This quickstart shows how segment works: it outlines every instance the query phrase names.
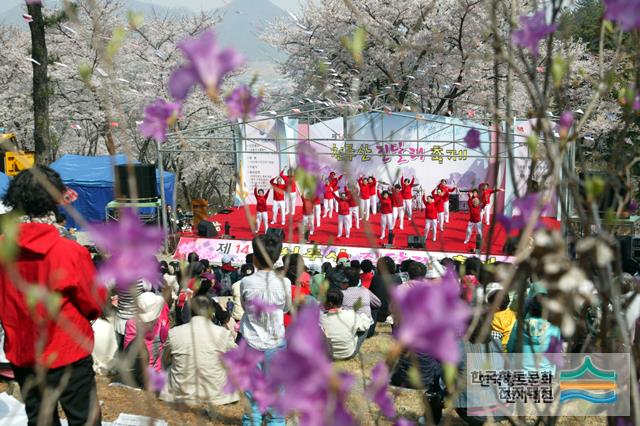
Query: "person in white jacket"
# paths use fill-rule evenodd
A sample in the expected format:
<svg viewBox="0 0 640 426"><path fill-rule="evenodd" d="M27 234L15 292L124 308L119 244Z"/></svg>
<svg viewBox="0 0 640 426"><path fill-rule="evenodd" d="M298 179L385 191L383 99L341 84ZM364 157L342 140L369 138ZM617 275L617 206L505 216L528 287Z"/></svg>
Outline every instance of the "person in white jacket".
<svg viewBox="0 0 640 426"><path fill-rule="evenodd" d="M326 295L325 310L321 316L320 321L320 325L327 339L330 353L334 360L343 359L351 359L359 352L360 348L366 337L367 332L373 321L363 313L358 313L353 310L342 308L343 295L342 291L336 288L330 288Z"/></svg>

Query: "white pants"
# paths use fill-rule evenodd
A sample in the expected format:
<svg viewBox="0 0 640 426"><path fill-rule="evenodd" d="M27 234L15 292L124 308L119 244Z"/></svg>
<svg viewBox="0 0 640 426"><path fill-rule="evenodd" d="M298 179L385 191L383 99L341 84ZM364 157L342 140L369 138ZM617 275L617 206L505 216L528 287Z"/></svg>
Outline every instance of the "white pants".
<svg viewBox="0 0 640 426"><path fill-rule="evenodd" d="M316 221L316 226L319 227L320 227L321 223L321 206L320 204L316 204L315 206L314 204L314 214Z"/></svg>
<svg viewBox="0 0 640 426"><path fill-rule="evenodd" d="M381 239L385 237L386 232L387 228L391 231L394 229L393 222L393 217L392 213L387 213L389 214L381 214Z"/></svg>
<svg viewBox="0 0 640 426"><path fill-rule="evenodd" d="M474 226L476 229L477 233L477 237L482 238L482 222L472 223L474 222L468 222L465 240L465 244L469 242Z"/></svg>
<svg viewBox="0 0 640 426"><path fill-rule="evenodd" d="M312 215L305 215L304 214L302 223L303 227L303 232L307 230L308 228L309 232L309 236L314 234L314 216Z"/></svg>
<svg viewBox="0 0 640 426"><path fill-rule="evenodd" d="M363 220L369 220L370 210L371 202L370 204L370 199L360 199L360 208L362 209L363 215Z"/></svg>
<svg viewBox="0 0 640 426"><path fill-rule="evenodd" d="M370 205L372 214L377 214L377 210L378 196L376 195L371 195L370 198Z"/></svg>
<svg viewBox="0 0 640 426"><path fill-rule="evenodd" d="M290 192L285 195L286 206L286 210L289 214L294 215L295 213L297 197L297 193L295 192Z"/></svg>
<svg viewBox="0 0 640 426"><path fill-rule="evenodd" d="M484 217L485 221L485 222L488 226L490 223L490 217L491 209L491 205L490 203L488 204L482 208L480 218L481 216L481 221L482 223Z"/></svg>
<svg viewBox="0 0 640 426"><path fill-rule="evenodd" d="M334 199L326 199L326 197L323 201L325 211L323 217L327 217L327 214L331 219L334 208Z"/></svg>
<svg viewBox="0 0 640 426"><path fill-rule="evenodd" d="M393 207L393 216L392 227L395 228L398 218L400 219L399 226L400 229L404 229L404 207Z"/></svg>
<svg viewBox="0 0 640 426"><path fill-rule="evenodd" d="M260 229L261 224L264 224L264 228L265 234L268 229L268 212L264 211L266 212L257 212L256 215L256 225L255 232L258 233Z"/></svg>
<svg viewBox="0 0 640 426"><path fill-rule="evenodd" d="M342 237L343 229L344 229L347 238L351 237L350 236L351 222L351 215L339 215L338 218L338 238Z"/></svg>
<svg viewBox="0 0 640 426"><path fill-rule="evenodd" d="M404 202L404 206L408 219L411 220L412 218L413 199L404 199L403 204Z"/></svg>
<svg viewBox="0 0 640 426"><path fill-rule="evenodd" d="M351 217L355 218L356 224L356 229L359 229L360 227L360 220L359 207L350 207L350 217Z"/></svg>
<svg viewBox="0 0 640 426"><path fill-rule="evenodd" d="M438 217L437 219L440 230L441 231L445 230L444 229L445 216L445 212L440 212L438 213Z"/></svg>
<svg viewBox="0 0 640 426"><path fill-rule="evenodd" d="M433 229L433 235L432 240L436 242L437 232L437 219L426 219L424 231L425 239L428 239L428 235L431 229Z"/></svg>
<svg viewBox="0 0 640 426"><path fill-rule="evenodd" d="M273 201L273 213L272 224L276 223L279 209L281 212L281 217L282 215L281 224L284 225L285 223L285 218L286 204L284 200L280 201Z"/></svg>
<svg viewBox="0 0 640 426"><path fill-rule="evenodd" d="M336 194L336 198L333 199L333 208L337 213L338 209L338 204L337 197L340 195Z"/></svg>
<svg viewBox="0 0 640 426"><path fill-rule="evenodd" d="M445 219L444 219L446 223L449 223L449 202L448 200L444 202L444 207Z"/></svg>

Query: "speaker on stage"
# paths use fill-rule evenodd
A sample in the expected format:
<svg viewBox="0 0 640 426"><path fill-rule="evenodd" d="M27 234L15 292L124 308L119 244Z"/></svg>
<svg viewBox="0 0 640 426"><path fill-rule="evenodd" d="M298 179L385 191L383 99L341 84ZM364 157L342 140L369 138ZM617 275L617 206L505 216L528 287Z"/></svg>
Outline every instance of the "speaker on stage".
<svg viewBox="0 0 640 426"><path fill-rule="evenodd" d="M618 236L617 238L620 245L621 261L623 271L634 275L636 272L640 272L640 238L631 236Z"/></svg>
<svg viewBox="0 0 640 426"><path fill-rule="evenodd" d="M197 232L198 236L202 237L211 238L218 236L218 231L214 224L206 220L201 220L197 226Z"/></svg>
<svg viewBox="0 0 640 426"><path fill-rule="evenodd" d="M451 212L455 212L459 211L460 207L460 198L459 194L455 193L451 193L450 195L449 193L449 209Z"/></svg>
<svg viewBox="0 0 640 426"><path fill-rule="evenodd" d="M425 247L425 243L426 241L425 237L418 235L412 235L408 236L408 247L411 248L421 249Z"/></svg>
<svg viewBox="0 0 640 426"><path fill-rule="evenodd" d="M285 238L285 234L283 229L279 228L269 228L266 233L266 235L276 239L281 242L283 242Z"/></svg>
<svg viewBox="0 0 640 426"><path fill-rule="evenodd" d="M122 165L116 165L116 171L115 176L116 180L116 184L119 189L119 194L116 194L116 200L133 200L133 192L129 186L129 177L130 167L132 167L135 178L137 196L135 200L157 200L156 175L156 169L154 165L146 164L134 164L132 165L124 164Z"/></svg>

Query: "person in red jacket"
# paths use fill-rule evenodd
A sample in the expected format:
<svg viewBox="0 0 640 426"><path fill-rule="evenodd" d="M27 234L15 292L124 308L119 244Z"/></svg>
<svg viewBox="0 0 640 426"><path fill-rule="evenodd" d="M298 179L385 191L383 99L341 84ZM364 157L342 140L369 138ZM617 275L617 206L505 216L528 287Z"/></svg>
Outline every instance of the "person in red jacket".
<svg viewBox="0 0 640 426"><path fill-rule="evenodd" d="M481 206L480 200L478 196L478 191L474 188L470 193L468 202L469 210L469 221L467 227L466 236L463 244L468 244L470 240L473 229L475 227L477 231L477 238L482 238Z"/></svg>
<svg viewBox="0 0 640 426"><path fill-rule="evenodd" d="M357 183L359 187L360 199L360 207L362 211L363 220L369 221L370 210L371 206L370 199L371 193L370 195L369 188L368 179L361 175L358 180Z"/></svg>
<svg viewBox="0 0 640 426"><path fill-rule="evenodd" d="M408 220L412 220L412 215L413 193L413 187L418 185L415 185L415 176L410 180L407 178L401 177L401 187L404 205L406 213Z"/></svg>
<svg viewBox="0 0 640 426"><path fill-rule="evenodd" d="M489 188L489 183L483 183L479 185L479 192L481 208L481 223L484 217L486 225L490 225L491 200L491 195L497 192L503 191L503 189L495 189Z"/></svg>
<svg viewBox="0 0 640 426"><path fill-rule="evenodd" d="M16 257L9 267L5 264L0 270L0 320L5 332L4 349L20 388L29 425L44 424L59 424L57 405L60 401L70 425L100 425L101 419L93 368L92 354L94 338L91 322L100 316L107 296L105 288L95 285L95 269L88 250L74 241L62 237L55 225L55 214L58 202L35 177L33 170L25 170L12 180L4 200L5 205L22 214L15 239L17 247ZM50 187L62 194L66 189L59 175L48 167L36 166L37 171ZM45 299L36 298L32 303L27 295L38 288ZM48 301L57 301L52 308Z"/></svg>
<svg viewBox="0 0 640 426"><path fill-rule="evenodd" d="M273 194L273 215L272 219L271 224L275 224L277 219L278 213L280 210L281 214L281 225L285 225L286 204L285 201L286 189L286 185L281 177L277 177L270 180L270 184L271 184L274 191Z"/></svg>
<svg viewBox="0 0 640 426"><path fill-rule="evenodd" d="M331 183L330 178L326 178L324 184L324 203L323 201L324 209L324 215L321 217L326 218L327 214L332 219L332 214L334 210L335 196L335 191Z"/></svg>
<svg viewBox="0 0 640 426"><path fill-rule="evenodd" d="M346 192L341 192L338 201L338 232L337 239L342 237L343 229L345 232L346 238L350 238L351 221L350 200L351 196L348 196Z"/></svg>
<svg viewBox="0 0 640 426"><path fill-rule="evenodd" d="M313 236L314 232L314 205L315 199L312 197L307 197L303 194L301 194L302 202L302 208L303 214L302 227L303 227L302 231L303 235L306 230L309 230L309 235Z"/></svg>
<svg viewBox="0 0 640 426"><path fill-rule="evenodd" d="M402 231L404 228L404 218L405 212L404 205L404 201L400 184L396 184L392 189L391 194L393 210L393 226L395 229L396 221L400 218L399 227Z"/></svg>
<svg viewBox="0 0 640 426"><path fill-rule="evenodd" d="M383 193L378 192L378 196L380 200L381 224L381 235L380 239L384 239L387 228L388 228L389 232L393 231L393 204L390 192L386 191L381 192Z"/></svg>
<svg viewBox="0 0 640 426"><path fill-rule="evenodd" d="M436 203L432 195L424 196L423 194L422 198L425 208L426 219L424 231L425 239L428 239L428 235L431 228L433 228L433 235L432 240L436 242L437 232L437 221L438 213Z"/></svg>
<svg viewBox="0 0 640 426"><path fill-rule="evenodd" d="M268 216L267 201L270 191L270 189L265 193L263 189L258 190L256 186L254 189L254 195L256 199L256 223L255 234L259 233L260 228L261 224L264 224L265 235L268 229Z"/></svg>
<svg viewBox="0 0 640 426"><path fill-rule="evenodd" d="M377 214L377 208L379 200L378 189L378 183L376 179L371 175L367 180L368 188L368 192L370 196L370 208L373 215Z"/></svg>
<svg viewBox="0 0 640 426"><path fill-rule="evenodd" d="M445 223L449 223L449 194L455 190L456 190L456 186L447 186L447 179L442 179L439 184L437 188L443 192L444 200L444 211L445 215L444 217Z"/></svg>
<svg viewBox="0 0 640 426"><path fill-rule="evenodd" d="M349 202L350 210L350 219L353 227L353 220L355 217L356 229L360 229L360 216L359 211L358 200L354 197L352 192L350 191L348 187L345 187L345 191Z"/></svg>
<svg viewBox="0 0 640 426"><path fill-rule="evenodd" d="M444 218L445 220L444 198L443 191L437 188L432 191L432 195L434 200L437 211L437 221L441 232L444 230Z"/></svg>
<svg viewBox="0 0 640 426"><path fill-rule="evenodd" d="M286 192L285 197L285 205L286 209L285 214L295 215L296 204L297 200L297 188L295 178L295 172L293 168L289 167L287 175L285 174L283 169L280 173L280 176L283 180L285 184L285 188Z"/></svg>
<svg viewBox="0 0 640 426"><path fill-rule="evenodd" d="M336 173L332 171L329 175L329 182L335 196L333 199L333 206L334 210L338 211L338 195L339 187L338 189L339 182L343 177L343 175L337 176L336 177Z"/></svg>

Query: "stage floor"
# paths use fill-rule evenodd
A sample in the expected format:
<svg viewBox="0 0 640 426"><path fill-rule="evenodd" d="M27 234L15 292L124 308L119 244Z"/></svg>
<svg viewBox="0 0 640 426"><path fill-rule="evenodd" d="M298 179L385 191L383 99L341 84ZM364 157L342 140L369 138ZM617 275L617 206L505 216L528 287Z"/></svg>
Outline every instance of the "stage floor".
<svg viewBox="0 0 640 426"><path fill-rule="evenodd" d="M369 223L361 220L360 229L352 228L350 238L343 237L337 240L337 215L321 219L321 227L315 229L314 235L310 237L309 244L315 244L328 246L381 248L388 242L380 239L380 214L371 215ZM443 232L438 231L437 240L427 239L425 248L429 251L453 253L471 253L475 251L475 232L469 244L463 244L468 220L468 212L451 212L449 224L445 223L445 228ZM255 204L247 207L234 208L230 213L222 213L211 216L209 220L220 224L220 229L224 230L225 222L230 224L230 235L237 240L251 240L253 236L247 217L247 210L252 216L252 221L255 214ZM408 249L408 237L412 235L424 235L425 211L419 211L414 214L414 221L405 220L404 229L400 230L396 223L394 235L393 249ZM287 221L285 226L269 224L269 227L285 229L285 242L300 243L300 227L302 220L301 208L298 206L295 217L287 216ZM496 223L491 240L490 253L497 255L504 255L503 248L507 238L506 232L499 223ZM489 226L483 225L484 240L482 250L483 254L487 252ZM546 225L555 228L559 228L559 222L551 218L543 218ZM197 235L186 233L184 237L197 237ZM271 210L268 217L271 221Z"/></svg>

